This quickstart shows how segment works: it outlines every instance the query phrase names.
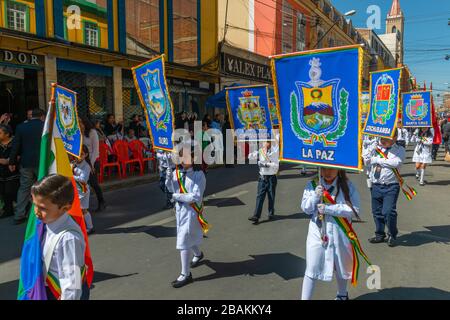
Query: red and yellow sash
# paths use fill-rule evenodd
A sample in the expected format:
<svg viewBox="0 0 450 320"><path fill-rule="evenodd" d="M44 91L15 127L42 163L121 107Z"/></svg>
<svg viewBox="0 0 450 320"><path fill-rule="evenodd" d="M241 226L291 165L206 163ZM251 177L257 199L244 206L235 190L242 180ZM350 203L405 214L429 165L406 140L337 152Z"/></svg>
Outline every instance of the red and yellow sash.
<svg viewBox="0 0 450 320"><path fill-rule="evenodd" d="M60 283L57 277L55 276L50 272L48 272L46 279L46 283L56 300L60 300L61 296L61 290ZM81 276L82 282L83 284L86 280L86 267L84 266L81 270Z"/></svg>
<svg viewBox="0 0 450 320"><path fill-rule="evenodd" d="M398 169L396 168L392 168L392 170L397 178L401 187L403 193L408 200L412 200L417 194L417 191L413 188L406 184L404 179L402 178ZM388 156L381 150L377 147L376 150L377 155L384 159L388 159Z"/></svg>
<svg viewBox="0 0 450 320"><path fill-rule="evenodd" d="M83 183L78 181L76 181L76 183L81 193L86 193L87 191L87 183Z"/></svg>
<svg viewBox="0 0 450 320"><path fill-rule="evenodd" d="M337 224L348 239L352 247L353 262L352 271L352 285L356 287L358 279L359 273L359 269L360 263L359 256L362 256L363 258L368 264L370 266L372 265L367 256L363 250L359 241L358 237L351 224L345 217L333 217ZM326 204L336 204L336 201L331 195L328 191L324 190L323 201ZM317 187L318 183L317 181L313 180L312 185L314 189Z"/></svg>
<svg viewBox="0 0 450 320"><path fill-rule="evenodd" d="M260 157L261 158L265 160L266 162L270 162L270 160L267 154L267 151L263 148L262 147L259 151Z"/></svg>
<svg viewBox="0 0 450 320"><path fill-rule="evenodd" d="M202 228L204 234L207 234L209 230L211 227L210 225L204 217L203 215L204 209L203 203L193 203L189 205L194 209L197 214L197 218ZM180 193L184 194L188 193L186 188L183 182L182 183L181 173L178 166L176 166L176 175L180 190Z"/></svg>

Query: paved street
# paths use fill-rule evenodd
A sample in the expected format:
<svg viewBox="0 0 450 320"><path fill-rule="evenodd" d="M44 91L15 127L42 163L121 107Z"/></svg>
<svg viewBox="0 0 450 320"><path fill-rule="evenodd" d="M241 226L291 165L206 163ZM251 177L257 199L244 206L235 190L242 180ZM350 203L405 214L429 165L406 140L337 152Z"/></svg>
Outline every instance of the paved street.
<svg viewBox="0 0 450 320"><path fill-rule="evenodd" d="M193 271L194 283L181 289L173 289L170 284L180 273L179 253L175 248L175 225L174 212L161 210L164 203L163 196L156 183L110 192L106 195L109 206L107 212L93 216L97 233L89 238L96 271L91 299L299 299L305 264L305 244L309 220L301 211L299 204L305 184L310 178L301 178L298 166L283 165L279 178L276 206L278 219L255 226L246 220L254 210L257 174L257 166L240 166L230 169L221 168L210 171L207 177L207 218L213 227L202 247L206 257L204 263ZM366 265L362 264L359 287L350 289L350 297L356 299L450 299L450 211L449 206L450 164L438 160L427 172L427 186L421 188L415 180L410 150L407 165L401 170L408 182L418 190L419 196L409 203L402 195L399 201L399 246L389 249L386 244L372 245L366 240L372 235L374 227L370 209L370 197L363 175L349 175L360 189L362 202L362 217L367 222L354 225L363 246L373 263L381 268L381 290L369 290L366 286ZM11 226L11 220L1 220L0 225L0 299L14 299L17 292L20 250L26 226ZM320 283L315 294L315 299L334 299L336 284Z"/></svg>

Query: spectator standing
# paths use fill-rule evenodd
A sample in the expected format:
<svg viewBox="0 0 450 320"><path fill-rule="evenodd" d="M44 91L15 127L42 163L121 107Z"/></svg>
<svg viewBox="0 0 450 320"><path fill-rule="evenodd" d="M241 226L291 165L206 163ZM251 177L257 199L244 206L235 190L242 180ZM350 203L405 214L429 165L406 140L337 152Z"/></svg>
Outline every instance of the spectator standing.
<svg viewBox="0 0 450 320"><path fill-rule="evenodd" d="M117 136L121 134L123 137L123 124L121 123L116 123L115 116L111 114L108 114L104 126L104 132L107 137L114 136L118 137Z"/></svg>
<svg viewBox="0 0 450 320"><path fill-rule="evenodd" d="M16 167L13 171L9 170L9 159L13 143L12 130L9 126L4 125L0 125L0 194L2 198L4 203L3 214L0 215L0 218L8 217L14 215L14 211L13 204L16 198L19 184L20 175Z"/></svg>
<svg viewBox="0 0 450 320"><path fill-rule="evenodd" d="M136 137L138 139L144 137L145 128L142 123L139 116L139 115L134 114L132 118L132 121L129 126L129 129L133 129Z"/></svg>
<svg viewBox="0 0 450 320"><path fill-rule="evenodd" d="M14 172L19 164L19 156L20 158L20 185L17 197L17 203L14 221L14 224L20 224L26 221L28 214L27 210L31 199L30 193L32 185L37 181L37 176L38 172L41 138L44 126L42 119L44 115L43 111L39 109L35 109L32 113L32 119L25 123L20 124L16 130L16 134L10 155L9 162L10 170Z"/></svg>
<svg viewBox="0 0 450 320"><path fill-rule="evenodd" d="M220 118L220 114L216 114L214 119L211 123L211 128L219 130L222 130L222 126Z"/></svg>
<svg viewBox="0 0 450 320"><path fill-rule="evenodd" d="M450 122L446 121L444 125L443 124L442 131L443 139L445 147L445 151L446 153L449 152L449 148L450 134Z"/></svg>

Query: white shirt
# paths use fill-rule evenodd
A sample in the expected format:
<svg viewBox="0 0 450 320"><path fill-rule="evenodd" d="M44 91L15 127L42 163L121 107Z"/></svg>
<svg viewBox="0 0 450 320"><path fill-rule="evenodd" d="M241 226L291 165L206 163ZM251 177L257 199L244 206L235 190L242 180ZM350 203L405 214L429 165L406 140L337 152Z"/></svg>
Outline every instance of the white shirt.
<svg viewBox="0 0 450 320"><path fill-rule="evenodd" d="M77 183L77 188L79 195L81 209L88 209L89 207L90 188L88 183L90 174L91 172L91 168L87 162L83 161L82 163L76 164L73 170L74 179Z"/></svg>
<svg viewBox="0 0 450 320"><path fill-rule="evenodd" d="M84 254L85 252L85 242L83 238L81 229L77 224L68 214L63 214L59 219L52 223L45 225L46 233L43 248L43 260L49 248L49 245L58 234L66 230L71 230L64 233L62 237L58 242L55 247L50 264L49 271L52 275L58 279L61 289L61 300L80 300L82 293L82 287L81 270L85 264Z"/></svg>
<svg viewBox="0 0 450 320"><path fill-rule="evenodd" d="M387 185L392 184L399 183L397 178L392 169L399 169L403 163L405 159L405 149L395 144L388 150L379 144L367 149L363 155L364 162L366 166L370 168L369 178L373 184L382 184ZM382 158L376 154L376 149L377 147L383 152L387 154L387 159ZM377 171L378 165L381 169L378 173Z"/></svg>
<svg viewBox="0 0 450 320"><path fill-rule="evenodd" d="M409 138L408 131L404 128L397 128L398 134L397 142L398 141L405 141L406 144L409 144Z"/></svg>
<svg viewBox="0 0 450 320"><path fill-rule="evenodd" d="M249 160L254 160L259 159L258 163L259 167L259 172L261 176L266 176L277 175L279 168L279 147L272 147L266 151L265 148L262 148L258 151L253 152L248 155Z"/></svg>
<svg viewBox="0 0 450 320"><path fill-rule="evenodd" d="M98 132L94 129L92 129L89 133L89 137L83 136L83 144L87 146L89 153L89 158L92 166L93 166L100 155L99 150L99 139Z"/></svg>

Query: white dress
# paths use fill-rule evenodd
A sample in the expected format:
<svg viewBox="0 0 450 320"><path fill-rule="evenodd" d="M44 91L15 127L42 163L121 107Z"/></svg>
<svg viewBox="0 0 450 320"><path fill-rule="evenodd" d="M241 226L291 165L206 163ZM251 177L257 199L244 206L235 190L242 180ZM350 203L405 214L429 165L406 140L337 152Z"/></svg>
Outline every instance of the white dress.
<svg viewBox="0 0 450 320"><path fill-rule="evenodd" d="M176 203L175 207L176 211L177 233L177 241L176 248L179 250L183 250L190 249L195 246L199 246L203 240L203 231L197 217L197 213L191 206L191 204L203 202L203 196L206 186L206 179L204 173L201 171L195 171L191 168L186 171L185 187L188 193L181 194L178 182L175 169L172 173L172 178L167 175L166 184L169 192L173 193L173 199Z"/></svg>
<svg viewBox="0 0 450 320"><path fill-rule="evenodd" d="M348 280L352 278L352 269L353 263L352 246L346 235L340 228L332 216L337 216L347 218L350 222L354 214L352 210L345 202L344 194L341 189L336 200L337 204L333 205L327 205L325 213L325 217L327 234L329 240L327 245L323 245L321 237L321 231L317 224L318 218L318 213L317 206L321 201L316 195L312 182L309 182L305 189L301 205L302 210L312 217L309 226L306 248L306 267L305 276L313 279L325 281L332 281L334 270L339 278ZM358 192L352 183L348 181L351 202L355 210L359 215L360 201ZM335 190L332 194L333 198L337 191L337 178L332 185L323 184L327 190L333 185Z"/></svg>
<svg viewBox="0 0 450 320"><path fill-rule="evenodd" d="M90 192L90 188L88 182L91 171L91 168L87 162L84 161L79 164L76 164L73 171L74 176L74 180L76 181L80 201L81 209L89 209Z"/></svg>
<svg viewBox="0 0 450 320"><path fill-rule="evenodd" d="M421 140L419 136L419 132L420 131L416 130L415 135L417 143L414 153L412 161L416 163L432 164L432 148L434 136L434 129L430 129L432 134L430 137L424 137L424 141Z"/></svg>

